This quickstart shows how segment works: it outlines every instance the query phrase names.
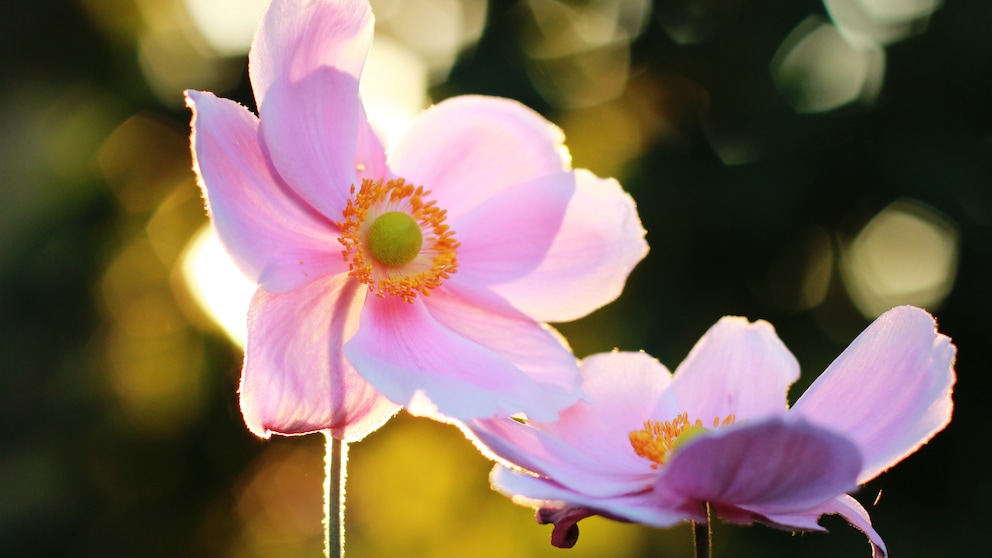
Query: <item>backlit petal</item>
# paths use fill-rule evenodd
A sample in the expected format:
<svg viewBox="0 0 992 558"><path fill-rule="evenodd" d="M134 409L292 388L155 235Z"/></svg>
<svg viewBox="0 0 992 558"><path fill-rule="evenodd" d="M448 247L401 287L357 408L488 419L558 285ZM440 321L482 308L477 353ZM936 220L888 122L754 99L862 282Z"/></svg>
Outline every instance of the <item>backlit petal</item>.
<svg viewBox="0 0 992 558"><path fill-rule="evenodd" d="M557 417L557 413L577 401L581 396L581 380L576 359L559 334L548 326L531 320L508 305L496 306L494 299L488 299L484 305L476 304L474 300L460 297L448 289L438 289L423 301L431 316L439 323L450 330L497 353L508 360L545 390L544 410L547 415Z"/></svg>
<svg viewBox="0 0 992 558"><path fill-rule="evenodd" d="M577 188L569 203L564 220L554 240L538 266L530 273L509 283L494 285L493 289L517 306L540 321L565 322L579 318L612 301L619 296L632 269L648 252L645 236L634 202L614 179L601 179L586 170L575 170Z"/></svg>
<svg viewBox="0 0 992 558"><path fill-rule="evenodd" d="M358 82L372 41L374 20L368 0L284 0L271 3L264 14L249 54L249 71L257 105L261 111L270 85L279 80L295 82L321 67L330 67L350 75Z"/></svg>
<svg viewBox="0 0 992 558"><path fill-rule="evenodd" d="M882 315L861 334L850 345L809 388L791 410L815 423L839 430L858 444L865 458L865 466L858 483L867 482L917 449L948 424L952 411L951 391L955 380L954 367L956 349L949 338L936 332L934 320L926 311L904 305Z"/></svg>
<svg viewBox="0 0 992 558"><path fill-rule="evenodd" d="M442 415L458 420L504 416L521 412L549 419L555 417L559 409L549 406L549 401L561 400L559 388L536 382L519 369L506 357L447 328L430 315L421 299L409 304L396 297L377 298L368 297L361 319L361 327L345 348L348 359L365 378L389 399L405 406L412 414L432 416L443 419Z"/></svg>
<svg viewBox="0 0 992 558"><path fill-rule="evenodd" d="M516 101L494 97L460 96L442 102L424 112L398 141L389 154L389 166L398 175L431 191L439 206L447 210L449 222L455 222L465 214L488 200L500 190L544 175L568 170L561 131L535 112Z"/></svg>
<svg viewBox="0 0 992 558"><path fill-rule="evenodd" d="M342 219L342 212L350 195L350 187L356 183L356 143L360 130L367 126L359 97L357 80L351 75L331 68L321 68L296 81L277 81L269 87L265 105L260 108L261 131L265 146L273 164L282 178L299 196L329 219L337 221Z"/></svg>
<svg viewBox="0 0 992 558"><path fill-rule="evenodd" d="M390 177L389 169L386 164L386 142L382 133L373 127L368 120L364 106L360 105L360 112L358 120L358 132L355 150L355 185L359 185L362 179L377 180Z"/></svg>
<svg viewBox="0 0 992 558"><path fill-rule="evenodd" d="M779 514L808 509L856 487L856 478L861 466L861 457L855 445L837 434L802 421L792 421L777 418L711 432L693 439L675 452L661 472L654 490L660 501L679 508L683 503L711 503L717 507L740 507L760 513Z"/></svg>
<svg viewBox="0 0 992 558"><path fill-rule="evenodd" d="M689 415L690 420L700 419L707 423L715 418L721 419L733 413L738 421L751 418L784 413L787 409L787 387L799 377L799 363L776 335L773 327L765 321L750 323L744 318L724 317L713 326L696 344L674 373L673 388L681 406Z"/></svg>
<svg viewBox="0 0 992 558"><path fill-rule="evenodd" d="M515 467L523 468L533 473L553 479L553 483L567 488L572 491L595 497L609 497L643 491L651 486L654 473L646 466L636 473L628 473L606 460L593 459L590 455L580 451L556 437L506 418L470 420L464 427L476 441L481 451Z"/></svg>
<svg viewBox="0 0 992 558"><path fill-rule="evenodd" d="M340 233L334 225L312 210L291 191L272 170L259 144L257 118L238 104L206 92L187 91L187 102L194 113L192 144L194 164L213 224L225 248L245 275L270 292L278 293L292 290L319 278L346 271L337 237Z"/></svg>
<svg viewBox="0 0 992 558"><path fill-rule="evenodd" d="M493 488L508 497L525 498L538 505L542 502L562 502L567 505L585 507L611 517L660 527L668 527L689 519L704 519L704 517L693 517L659 504L651 491L645 491L608 497L596 497L576 492L560 485L551 480L522 473L497 465L493 470L490 478Z"/></svg>
<svg viewBox="0 0 992 558"><path fill-rule="evenodd" d="M792 529L824 531L823 527L818 524L819 518L823 515L837 514L842 516L850 524L861 531L867 536L872 547L872 558L885 558L887 554L886 546L879 535L872 526L868 513L855 499L848 495L843 494L835 498L815 507L800 513L781 515L766 515L763 521L777 527Z"/></svg>
<svg viewBox="0 0 992 558"><path fill-rule="evenodd" d="M249 314L247 347L240 391L242 411L249 429L258 436L268 437L271 433L298 434L329 429L334 436L349 441L358 440L379 427L399 409L388 401L355 372L343 355L342 345L355 333L366 291L364 287L343 274L282 295L272 295L260 289L253 299Z"/></svg>
<svg viewBox="0 0 992 558"><path fill-rule="evenodd" d="M490 285L510 282L531 272L542 265L550 246L558 234L570 199L575 191L575 178L571 172L558 172L514 185L498 192L491 198L456 221L449 221L461 245L458 251L459 270L451 282Z"/></svg>

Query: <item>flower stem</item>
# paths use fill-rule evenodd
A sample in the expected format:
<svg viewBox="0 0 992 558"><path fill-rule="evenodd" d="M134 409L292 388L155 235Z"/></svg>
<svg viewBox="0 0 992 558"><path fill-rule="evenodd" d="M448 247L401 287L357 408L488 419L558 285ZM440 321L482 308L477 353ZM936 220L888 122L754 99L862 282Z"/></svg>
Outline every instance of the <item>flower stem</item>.
<svg viewBox="0 0 992 558"><path fill-rule="evenodd" d="M712 536L711 507L709 502L706 502L706 521L704 525L696 522L692 522L693 532L693 539L696 558L710 558L712 555Z"/></svg>
<svg viewBox="0 0 992 558"><path fill-rule="evenodd" d="M344 522L345 504L345 489L347 461L347 444L332 436L330 432L326 430L325 487L325 511L324 522L326 530L325 537L325 558L344 558L345 552L345 526Z"/></svg>

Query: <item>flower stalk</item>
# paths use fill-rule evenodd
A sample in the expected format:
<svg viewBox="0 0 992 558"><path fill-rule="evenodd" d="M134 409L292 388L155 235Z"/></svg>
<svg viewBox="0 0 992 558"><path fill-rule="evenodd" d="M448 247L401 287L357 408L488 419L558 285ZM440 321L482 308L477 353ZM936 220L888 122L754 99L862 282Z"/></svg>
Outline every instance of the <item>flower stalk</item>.
<svg viewBox="0 0 992 558"><path fill-rule="evenodd" d="M693 540L696 558L710 558L712 555L712 537L711 506L709 502L705 502L706 516L706 523L691 522L693 531Z"/></svg>
<svg viewBox="0 0 992 558"><path fill-rule="evenodd" d="M344 521L345 507L345 485L347 474L347 444L341 440L331 435L330 431L324 431L326 438L325 476L325 512L324 516L325 534L325 558L343 558L345 554L345 525Z"/></svg>

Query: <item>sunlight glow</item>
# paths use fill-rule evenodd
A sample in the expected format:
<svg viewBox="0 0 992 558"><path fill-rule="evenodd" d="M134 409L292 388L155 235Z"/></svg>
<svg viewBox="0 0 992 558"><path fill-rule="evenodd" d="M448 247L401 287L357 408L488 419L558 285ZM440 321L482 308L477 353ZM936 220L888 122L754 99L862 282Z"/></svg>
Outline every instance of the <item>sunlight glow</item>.
<svg viewBox="0 0 992 558"><path fill-rule="evenodd" d="M192 294L200 306L225 333L239 346L244 347L247 334L247 314L250 301L256 286L241 273L227 254L209 225L205 225L191 240L182 259L182 274Z"/></svg>
<svg viewBox="0 0 992 558"><path fill-rule="evenodd" d="M386 36L378 36L373 43L360 83L361 96L368 116L375 127L384 133L390 146L402 135L419 113L427 104L428 66L416 53L402 44Z"/></svg>
<svg viewBox="0 0 992 558"><path fill-rule="evenodd" d="M195 27L211 47L221 56L235 56L244 54L248 51L252 38L268 0L183 0L190 17Z"/></svg>
<svg viewBox="0 0 992 558"><path fill-rule="evenodd" d="M372 0L371 4L376 17L375 42L387 36L404 45L426 63L432 83L436 83L445 80L460 51L477 43L485 24L489 0Z"/></svg>
<svg viewBox="0 0 992 558"><path fill-rule="evenodd" d="M128 21L128 33L132 34L138 46L138 62L145 80L163 105L180 108L183 104L182 90L187 89L221 91L237 85L242 76L243 62L229 52L219 53L195 26L192 17L181 0L167 1L135 1L138 18ZM112 17L114 10L100 11L101 17ZM229 19L241 19L236 15L228 14L222 21Z"/></svg>

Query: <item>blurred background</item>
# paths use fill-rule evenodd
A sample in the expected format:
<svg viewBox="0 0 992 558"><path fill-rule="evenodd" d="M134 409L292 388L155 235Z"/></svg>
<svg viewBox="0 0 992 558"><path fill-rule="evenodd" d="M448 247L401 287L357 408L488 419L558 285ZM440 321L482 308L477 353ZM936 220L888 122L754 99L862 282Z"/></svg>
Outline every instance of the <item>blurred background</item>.
<svg viewBox="0 0 992 558"><path fill-rule="evenodd" d="M474 93L507 96L527 103L563 128L576 166L619 179L637 202L652 248L618 301L580 321L559 326L579 356L612 349L646 350L674 369L702 333L723 314L769 319L804 367L792 401L875 316L893 305L908 303L929 308L959 347L955 421L929 444L858 493L894 557L992 555L992 542L979 530L992 490L983 455L988 421L992 284L992 1L976 0L376 0L377 35L362 87L371 114L388 134L398 134L419 110L451 95ZM183 88L209 89L253 108L245 55L265 0L37 0L0 6L0 424L0 555L7 557L317 557L321 555L322 436L257 440L243 426L236 395L249 284L229 268L208 231L188 152L189 114L182 101ZM579 545L566 552L549 546L550 527L534 524L533 513L488 490L489 463L454 428L401 415L351 449L347 552L354 557L545 556L686 557L692 554L688 527L660 530L596 519L582 521ZM792 535L764 527L716 526L715 556L870 556L865 537L836 517L823 520L831 534Z"/></svg>

